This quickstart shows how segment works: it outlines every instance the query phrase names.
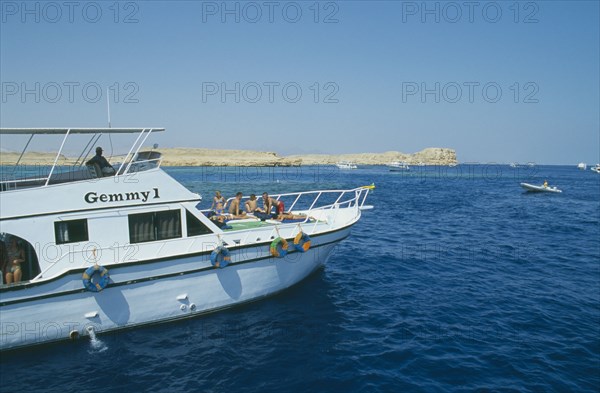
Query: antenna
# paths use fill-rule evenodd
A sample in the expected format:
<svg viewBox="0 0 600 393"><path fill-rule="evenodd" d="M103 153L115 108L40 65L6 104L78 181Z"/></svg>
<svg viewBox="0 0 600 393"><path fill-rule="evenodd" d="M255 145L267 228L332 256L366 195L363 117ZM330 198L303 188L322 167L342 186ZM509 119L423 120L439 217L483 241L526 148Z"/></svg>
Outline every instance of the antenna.
<svg viewBox="0 0 600 393"><path fill-rule="evenodd" d="M111 128L111 124L110 107L110 100L109 91L109 87L107 87L107 102L108 120L108 128Z"/></svg>
<svg viewBox="0 0 600 393"><path fill-rule="evenodd" d="M108 123L108 128L111 128L111 123L110 108L110 104L109 87L107 87L107 103ZM112 137L110 133L108 135L110 143L111 148L111 152L110 156L111 160L113 155L114 149L113 151Z"/></svg>

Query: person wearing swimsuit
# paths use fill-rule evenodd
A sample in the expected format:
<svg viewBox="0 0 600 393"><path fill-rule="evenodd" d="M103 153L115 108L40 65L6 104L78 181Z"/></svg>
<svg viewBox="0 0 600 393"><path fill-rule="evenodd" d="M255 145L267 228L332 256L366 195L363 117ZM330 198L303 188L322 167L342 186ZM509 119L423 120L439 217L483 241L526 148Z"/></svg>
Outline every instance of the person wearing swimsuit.
<svg viewBox="0 0 600 393"><path fill-rule="evenodd" d="M17 239L13 237L10 242L7 252L8 261L7 268L8 272L6 272L5 277L6 284L17 283L21 281L22 276L21 263L25 261L24 256L24 252L22 248L18 245Z"/></svg>
<svg viewBox="0 0 600 393"><path fill-rule="evenodd" d="M6 246L4 242L0 240L0 284L4 284L4 274L7 273L8 263L8 258L6 250Z"/></svg>
<svg viewBox="0 0 600 393"><path fill-rule="evenodd" d="M215 211L216 214L220 215L224 213L225 207L226 199L222 196L220 191L216 191L215 193L215 197L213 199L213 203L211 207L211 209Z"/></svg>

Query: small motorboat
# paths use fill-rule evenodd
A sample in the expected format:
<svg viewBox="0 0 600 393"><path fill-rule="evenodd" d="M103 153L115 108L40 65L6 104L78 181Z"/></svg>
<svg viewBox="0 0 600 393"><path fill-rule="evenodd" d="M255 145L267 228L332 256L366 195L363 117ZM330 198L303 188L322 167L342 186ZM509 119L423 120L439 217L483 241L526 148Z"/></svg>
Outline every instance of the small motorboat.
<svg viewBox="0 0 600 393"><path fill-rule="evenodd" d="M388 166L390 171L401 171L410 170L410 167L404 162L394 161L396 162L392 162L387 165Z"/></svg>
<svg viewBox="0 0 600 393"><path fill-rule="evenodd" d="M577 166L578 169L582 170L586 170L587 168L587 167L586 163L582 162L580 162Z"/></svg>
<svg viewBox="0 0 600 393"><path fill-rule="evenodd" d="M546 184L538 186L539 185L534 185L527 183L520 183L521 187L522 187L528 192L545 192L558 193L562 193L562 190L561 190L556 187L550 187Z"/></svg>
<svg viewBox="0 0 600 393"><path fill-rule="evenodd" d="M591 170L597 173L600 173L600 164L596 164L595 166L591 168Z"/></svg>

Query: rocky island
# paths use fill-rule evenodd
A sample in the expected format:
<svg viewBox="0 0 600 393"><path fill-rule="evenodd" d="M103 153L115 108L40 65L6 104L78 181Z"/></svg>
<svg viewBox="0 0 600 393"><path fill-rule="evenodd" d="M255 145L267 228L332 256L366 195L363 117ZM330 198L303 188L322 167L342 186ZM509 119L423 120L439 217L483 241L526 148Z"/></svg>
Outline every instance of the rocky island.
<svg viewBox="0 0 600 393"><path fill-rule="evenodd" d="M383 153L366 153L333 155L317 154L281 156L274 152L261 152L245 150L222 150L199 148L163 148L158 150L163 154L162 165L167 166L287 166L314 165L332 165L339 161L351 161L359 165L385 165L394 161L403 161L410 165L421 163L428 165L452 165L457 163L455 150L446 148L428 148L412 154L408 154L395 151L391 151ZM56 154L37 152L27 152L21 160L20 164L31 165L39 165L52 164ZM10 165L16 163L20 154L15 152L0 152L0 165ZM60 165L70 165L76 160L62 155L59 160ZM111 162L118 162L122 157L111 157Z"/></svg>

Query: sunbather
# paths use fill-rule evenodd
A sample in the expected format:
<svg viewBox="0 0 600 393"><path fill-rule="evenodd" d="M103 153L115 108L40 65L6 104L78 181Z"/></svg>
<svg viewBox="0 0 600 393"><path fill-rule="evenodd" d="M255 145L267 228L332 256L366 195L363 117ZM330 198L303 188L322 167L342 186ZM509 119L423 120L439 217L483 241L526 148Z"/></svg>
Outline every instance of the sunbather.
<svg viewBox="0 0 600 393"><path fill-rule="evenodd" d="M264 192L262 195L264 207L264 213L271 214L271 211L274 207L276 211L276 215L284 213L284 204L282 201L269 197L268 193Z"/></svg>
<svg viewBox="0 0 600 393"><path fill-rule="evenodd" d="M276 218L273 218L278 221L289 220L303 220L307 219L307 215L296 215L290 212L285 212L278 214ZM314 219L313 217L309 217L309 219Z"/></svg>
<svg viewBox="0 0 600 393"><path fill-rule="evenodd" d="M210 219L215 225L221 229L232 229L232 227L228 225L225 221L227 216L223 215L215 215L210 218Z"/></svg>
<svg viewBox="0 0 600 393"><path fill-rule="evenodd" d="M240 202L243 196L242 192L238 192L235 197L231 202L229 207L229 211L230 215L234 218L243 218L246 216L246 212L242 210L241 204Z"/></svg>
<svg viewBox="0 0 600 393"><path fill-rule="evenodd" d="M249 200L245 202L245 208L247 213L254 213L255 211L262 212L262 209L257 206L257 199L255 194L251 194Z"/></svg>
<svg viewBox="0 0 600 393"><path fill-rule="evenodd" d="M226 200L226 199L222 196L220 191L216 191L215 193L215 197L213 198L213 202L211 206L212 211L213 210L218 214L222 214L224 211Z"/></svg>

